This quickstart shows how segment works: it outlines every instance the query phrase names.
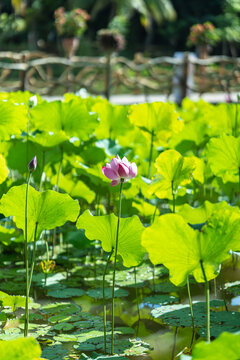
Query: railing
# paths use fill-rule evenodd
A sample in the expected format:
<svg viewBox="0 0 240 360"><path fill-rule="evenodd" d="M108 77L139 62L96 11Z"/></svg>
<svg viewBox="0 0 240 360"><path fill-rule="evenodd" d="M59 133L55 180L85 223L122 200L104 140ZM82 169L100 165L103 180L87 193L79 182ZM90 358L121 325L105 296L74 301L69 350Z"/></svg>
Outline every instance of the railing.
<svg viewBox="0 0 240 360"><path fill-rule="evenodd" d="M129 93L134 94L144 94L153 93L157 94L174 95L177 102L181 102L182 98L190 93L223 92L229 93L240 91L240 58L234 58L223 56L215 56L202 60L189 53L178 53L179 56L171 57L146 58L137 53L132 61L122 57L112 57L109 69L106 57L72 57L71 59L48 55L40 52L26 52L21 53L5 52L0 52L0 85L1 91L27 90L44 95L58 95L68 91L76 91L84 87L90 94L110 96L109 94Z"/></svg>

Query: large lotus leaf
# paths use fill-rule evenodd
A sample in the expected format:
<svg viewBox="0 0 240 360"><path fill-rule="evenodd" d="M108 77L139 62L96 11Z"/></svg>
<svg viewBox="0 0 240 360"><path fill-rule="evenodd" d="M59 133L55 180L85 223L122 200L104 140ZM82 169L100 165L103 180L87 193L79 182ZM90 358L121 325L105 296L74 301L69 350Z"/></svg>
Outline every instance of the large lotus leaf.
<svg viewBox="0 0 240 360"><path fill-rule="evenodd" d="M13 104L12 102L8 101L0 101L0 138L1 140L5 140L9 139L12 135L20 135L24 129L25 131L26 129L26 125L28 120L27 113L27 107L23 105Z"/></svg>
<svg viewBox="0 0 240 360"><path fill-rule="evenodd" d="M12 239L16 234L16 233L15 229L11 228L10 229L3 226L0 226L0 242L4 244L4 245L8 245L11 241L11 237Z"/></svg>
<svg viewBox="0 0 240 360"><path fill-rule="evenodd" d="M138 265L142 260L145 251L141 244L141 236L144 228L137 216L134 216L130 218L121 218L120 221L119 235L118 254L122 257L124 266L129 267ZM101 216L92 216L89 211L85 211L79 218L77 222L77 227L85 230L86 237L90 240L100 240L102 243L103 250L107 252L111 252L112 248L115 248L116 240L117 223L118 219L114 214Z"/></svg>
<svg viewBox="0 0 240 360"><path fill-rule="evenodd" d="M65 103L58 101L54 101L49 103L45 102L35 107L31 111L31 116L33 124L35 128L48 134L65 134L68 139L72 137L76 137L82 140L88 140L89 135L93 133L98 123L97 114L89 113L85 105L82 104L77 101L72 101Z"/></svg>
<svg viewBox="0 0 240 360"><path fill-rule="evenodd" d="M197 165L197 162L195 161L195 157L183 157L180 153L175 150L167 150L160 154L156 160L155 165L159 178L155 179L149 189L150 193L155 193L157 197L162 198L167 198L172 199L172 186L173 184L173 189L176 194L183 195L182 191L182 187L187 184L190 183Z"/></svg>
<svg viewBox="0 0 240 360"><path fill-rule="evenodd" d="M208 132L209 127L207 115L210 108L216 108L214 106L201 100L198 102L193 101L189 99L185 98L183 101L182 106L179 110L179 116L184 120L184 125L181 132L173 135L170 140L169 144L171 148L180 148L186 152L193 149L194 145L197 147L202 144L205 140Z"/></svg>
<svg viewBox="0 0 240 360"><path fill-rule="evenodd" d="M224 103L217 105L210 108L206 116L208 121L209 127L208 134L209 132L210 137L217 136L227 132L228 135L239 136L240 134L240 104L235 104Z"/></svg>
<svg viewBox="0 0 240 360"><path fill-rule="evenodd" d="M163 306L155 308L151 311L151 315L155 318L161 319L164 323L172 326L181 327L192 327L192 323L190 313L190 306L187 304L172 304L170 305ZM234 316L234 312L219 311L224 307L224 300L210 300L210 308L214 310L210 310L211 326L219 325L217 326L222 327L222 331L224 331L223 328L228 327L233 321ZM193 302L194 323L196 328L205 328L206 324L206 304L203 302ZM239 316L240 314L237 314L237 318L234 322L233 327L235 326L235 332L238 326Z"/></svg>
<svg viewBox="0 0 240 360"><path fill-rule="evenodd" d="M37 102L39 105L42 101L40 95L31 93L28 91L23 91L25 92L19 91L15 91L17 92L10 92L0 93L0 100L7 100L13 103L23 105L28 105L29 103L29 99L34 96L37 98Z"/></svg>
<svg viewBox="0 0 240 360"><path fill-rule="evenodd" d="M14 311L19 307L25 308L26 299L24 296L14 295L9 295L1 291L0 292L0 302L3 307L8 306L6 307L11 307L12 311ZM29 301L30 303L30 300Z"/></svg>
<svg viewBox="0 0 240 360"><path fill-rule="evenodd" d="M235 360L240 360L240 333L233 334L225 332L224 331L217 339L210 343L205 342L201 342L195 345L192 355L192 360L230 360L228 359Z"/></svg>
<svg viewBox="0 0 240 360"><path fill-rule="evenodd" d="M204 282L200 261L202 261L208 281L218 276L220 264L229 256L229 250L234 250L240 247L239 235L240 227L240 222L239 215L228 210L222 210L221 212L213 214L206 225L201 232L192 229L179 214L168 214L158 217L153 225L144 230L142 237L142 243L148 252L151 261L155 264L163 264L170 270L170 278L173 283L178 286L185 285L188 275L193 274L197 282Z"/></svg>
<svg viewBox="0 0 240 360"><path fill-rule="evenodd" d="M219 138L212 138L209 142L207 148L207 156L210 167L214 175L221 177L224 183L231 182L239 182L240 154L240 138L236 138L232 136L228 136L224 134Z"/></svg>
<svg viewBox="0 0 240 360"><path fill-rule="evenodd" d="M29 186L28 209L28 241L33 240L36 223L38 224L37 229L37 236L38 238L43 230L49 230L63 225L68 221L74 222L79 214L79 206L78 202L73 200L68 194L61 194L51 190L40 192L36 191L33 187ZM6 217L10 216L14 216L17 227L25 231L25 209L26 185L12 187L1 199L0 202L0 212L4 214Z"/></svg>
<svg viewBox="0 0 240 360"><path fill-rule="evenodd" d="M166 144L172 133L176 133L181 130L182 126L182 122L178 120L179 116L175 109L173 105L167 103L159 102L152 103L147 103L139 104L131 106L130 111L129 117L132 124L138 127L143 131L145 136L149 139L153 131L155 135L154 137L155 143L157 145L162 145Z"/></svg>
<svg viewBox="0 0 240 360"><path fill-rule="evenodd" d="M54 133L51 131L48 132L44 131L40 133L37 133L33 136L31 136L31 141L40 145L46 148L56 147L57 146L63 143L69 139L70 138L66 135L65 131L62 130L55 133Z"/></svg>
<svg viewBox="0 0 240 360"><path fill-rule="evenodd" d="M128 106L114 105L110 103L106 100L98 102L92 107L92 111L97 113L100 120L100 125L96 130L96 134L99 139L104 139L108 138L110 139L118 137L120 135L125 134L131 129L131 125L127 116L128 110Z"/></svg>
<svg viewBox="0 0 240 360"><path fill-rule="evenodd" d="M74 178L72 174L66 175L65 176L61 174L59 181L59 188L63 190L67 193L74 198L82 198L86 200L89 204L95 199L95 193L91 190L89 188L85 183L79 180L75 181L74 182ZM52 184L56 184L57 180L57 175L52 177L51 178L51 182Z"/></svg>
<svg viewBox="0 0 240 360"><path fill-rule="evenodd" d="M0 153L0 184L1 184L7 179L9 172L8 168L7 168L5 159Z"/></svg>
<svg viewBox="0 0 240 360"><path fill-rule="evenodd" d="M185 204L181 206L177 207L177 213L182 216L185 220L187 222L191 224L202 224L206 222L212 214L213 212L217 211L221 211L221 209L226 209L239 213L239 208L237 207L231 207L228 203L224 201L217 203L212 203L208 201L205 201L202 205L196 208L191 207L189 204Z"/></svg>
<svg viewBox="0 0 240 360"><path fill-rule="evenodd" d="M36 340L32 337L27 337L29 338L21 338L13 340L5 341L0 341L0 348L1 360L38 360L40 358L41 354L41 350L40 346Z"/></svg>

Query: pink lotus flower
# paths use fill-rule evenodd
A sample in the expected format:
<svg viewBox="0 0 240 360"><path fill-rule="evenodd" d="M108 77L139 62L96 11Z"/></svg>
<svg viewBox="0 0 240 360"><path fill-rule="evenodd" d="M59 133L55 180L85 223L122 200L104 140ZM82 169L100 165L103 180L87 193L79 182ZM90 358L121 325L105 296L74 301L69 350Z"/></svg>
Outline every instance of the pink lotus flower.
<svg viewBox="0 0 240 360"><path fill-rule="evenodd" d="M125 181L128 179L134 178L137 174L137 167L135 163L130 163L125 156L121 159L117 154L116 158L112 159L110 164L106 164L106 166L103 166L102 169L103 174L112 181L110 186L115 186L119 184L122 179Z"/></svg>

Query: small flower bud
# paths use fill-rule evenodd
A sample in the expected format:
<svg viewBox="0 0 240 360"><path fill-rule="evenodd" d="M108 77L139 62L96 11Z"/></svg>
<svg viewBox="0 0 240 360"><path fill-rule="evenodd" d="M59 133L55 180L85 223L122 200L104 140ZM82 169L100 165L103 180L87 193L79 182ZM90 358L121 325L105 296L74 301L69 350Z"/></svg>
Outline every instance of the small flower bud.
<svg viewBox="0 0 240 360"><path fill-rule="evenodd" d="M37 158L35 155L34 158L29 162L28 167L29 172L31 172L31 173L35 171L37 167Z"/></svg>

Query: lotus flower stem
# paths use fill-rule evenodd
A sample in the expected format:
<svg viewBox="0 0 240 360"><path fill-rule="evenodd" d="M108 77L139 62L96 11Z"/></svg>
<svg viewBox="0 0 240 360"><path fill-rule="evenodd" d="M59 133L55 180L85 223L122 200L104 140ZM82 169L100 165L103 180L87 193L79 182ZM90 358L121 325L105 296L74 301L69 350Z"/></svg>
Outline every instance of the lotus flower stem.
<svg viewBox="0 0 240 360"><path fill-rule="evenodd" d="M108 267L111 257L113 253L113 248L109 255L107 259L107 261L104 269L103 278L103 309L104 331L104 349L105 355L107 351L106 346L106 306L105 289L105 278Z"/></svg>
<svg viewBox="0 0 240 360"><path fill-rule="evenodd" d="M173 346L171 360L174 360L175 358L174 356L175 352L176 344L178 329L178 327L175 328L174 339Z"/></svg>
<svg viewBox="0 0 240 360"><path fill-rule="evenodd" d="M49 251L48 242L48 238L46 238L45 241L46 246L47 260L47 268L46 266L47 271L45 273L45 287L47 284L48 268L49 266Z"/></svg>
<svg viewBox="0 0 240 360"><path fill-rule="evenodd" d="M115 249L114 266L113 272L112 291L112 330L111 353L113 356L114 352L114 299L115 281L116 265L117 257L118 245L119 231L121 212L122 193L122 190L124 179L121 179L120 183L119 202L118 223L117 221L116 243Z"/></svg>
<svg viewBox="0 0 240 360"><path fill-rule="evenodd" d="M140 311L139 304L138 295L137 280L136 267L134 267L134 278L135 284L136 300L137 305L138 321L138 325L136 335L138 337L139 324L140 320Z"/></svg>
<svg viewBox="0 0 240 360"><path fill-rule="evenodd" d="M59 190L59 183L62 169L63 157L63 149L61 146L61 156L60 163L57 175L57 179L55 189L56 187L56 192L60 191ZM52 258L54 258L54 253L56 238L56 227L53 232L52 247Z"/></svg>
<svg viewBox="0 0 240 360"><path fill-rule="evenodd" d="M175 200L174 185L174 181L171 182L172 195L173 207L172 212L175 213Z"/></svg>
<svg viewBox="0 0 240 360"><path fill-rule="evenodd" d="M28 228L27 224L28 216L28 200L29 186L31 175L31 174L30 170L28 175L27 182L26 195L25 204L25 258L26 278L26 293L25 312L24 332L24 337L27 337L28 335L29 312L28 307L28 299L29 279L29 275L28 256L28 239L27 232Z"/></svg>
<svg viewBox="0 0 240 360"><path fill-rule="evenodd" d="M42 169L40 181L39 187L39 191L41 192L43 187L44 178L43 173L44 175L45 160L45 151L43 151L42 154Z"/></svg>
<svg viewBox="0 0 240 360"><path fill-rule="evenodd" d="M152 158L153 150L154 134L154 130L152 130L151 135L151 140L150 149L149 160L148 173L148 177L150 180L151 176L151 168Z"/></svg>
<svg viewBox="0 0 240 360"><path fill-rule="evenodd" d="M192 348L194 337L195 332L194 319L193 309L192 302L191 294L190 290L189 277L187 277L187 286L188 296L189 300L190 310L192 325L192 336L190 345L190 349Z"/></svg>
<svg viewBox="0 0 240 360"><path fill-rule="evenodd" d="M203 276L205 283L205 287L206 305L206 330L207 342L210 342L210 296L209 287L209 283L207 280L206 274L204 269L203 262L204 261L200 260L201 269L202 269Z"/></svg>
<svg viewBox="0 0 240 360"><path fill-rule="evenodd" d="M34 267L35 262L36 246L37 231L38 223L35 224L34 240L34 244L33 248L32 259L30 273L29 284L28 291L28 295L29 297L31 286L32 278Z"/></svg>

